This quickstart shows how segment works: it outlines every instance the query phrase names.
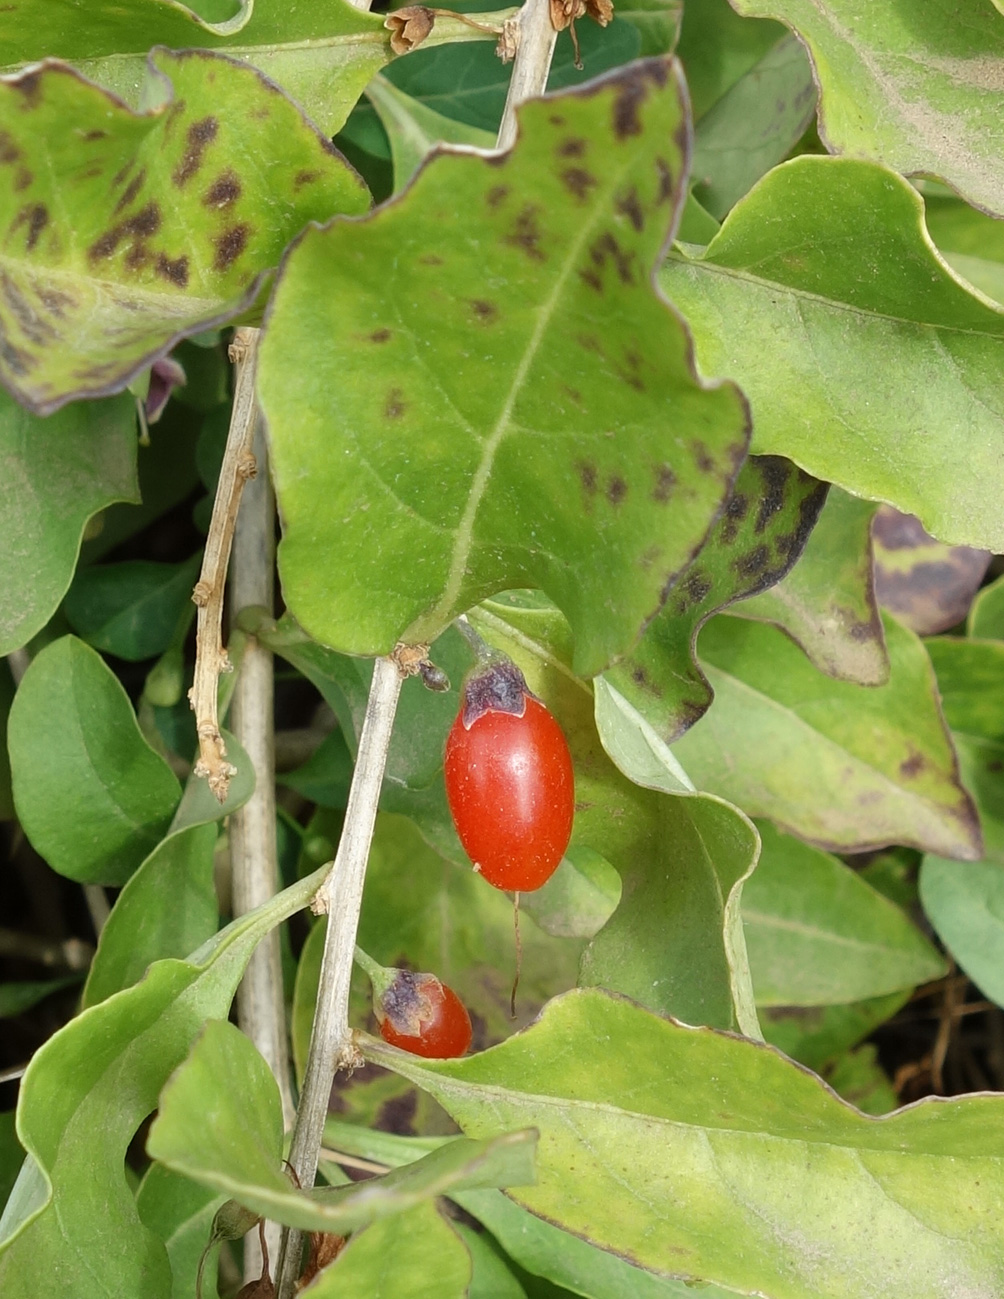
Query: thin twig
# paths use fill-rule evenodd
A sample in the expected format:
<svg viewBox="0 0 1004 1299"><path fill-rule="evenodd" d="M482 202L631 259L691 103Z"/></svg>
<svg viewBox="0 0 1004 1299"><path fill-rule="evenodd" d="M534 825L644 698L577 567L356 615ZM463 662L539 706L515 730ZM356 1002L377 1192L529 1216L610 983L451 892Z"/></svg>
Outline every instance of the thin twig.
<svg viewBox="0 0 1004 1299"><path fill-rule="evenodd" d="M557 35L551 19L550 0L526 0L518 16L518 44L496 147L501 150L510 148L516 139L517 130L515 113L518 106L528 99L542 95L545 91Z"/></svg>
<svg viewBox="0 0 1004 1299"><path fill-rule="evenodd" d="M341 839L332 869L314 901L314 909L329 916L319 980L318 997L302 1091L292 1136L289 1161L299 1185L308 1189L314 1183L332 1082L338 1068L358 1063L348 1023L348 998L364 879L396 709L404 676L418 668L399 666L402 656L376 659ZM280 1299L290 1299L298 1276L302 1234L291 1229L284 1242L278 1271Z"/></svg>
<svg viewBox="0 0 1004 1299"><path fill-rule="evenodd" d="M322 1147L320 1151L320 1158L337 1164L342 1167L380 1174L389 1172L389 1165L345 1154L341 1152Z"/></svg>
<svg viewBox="0 0 1004 1299"><path fill-rule="evenodd" d="M86 903L95 933L96 938L100 939L103 928L110 914L111 907L104 889L101 885L87 884L82 887Z"/></svg>
<svg viewBox="0 0 1004 1299"><path fill-rule="evenodd" d="M229 783L236 770L228 761L218 719L218 686L220 674L232 670L222 643L222 615L226 576L238 507L245 483L257 472L252 443L256 416L255 381L258 329L241 328L236 331L229 353L236 366L236 386L230 425L201 571L192 598L198 609L194 684L188 696L195 714L200 753L194 774L207 777L210 788L221 803L226 799Z"/></svg>
<svg viewBox="0 0 1004 1299"><path fill-rule="evenodd" d="M50 940L7 928L0 928L0 956L31 961L55 972L68 971L75 972L87 969L94 954L94 946L80 939L72 938L61 941Z"/></svg>
<svg viewBox="0 0 1004 1299"><path fill-rule="evenodd" d="M249 756L255 775L255 789L249 800L230 817L230 845L233 912L239 916L270 900L278 890L275 787L273 654L262 642L250 635L245 645L230 706L234 734ZM271 611L274 599L275 506L267 465L267 453L260 419L251 444L259 469L244 489L236 522L230 568L231 609L235 619L246 606L263 606ZM262 940L252 956L237 992L238 1023L269 1065L279 1089L285 1127L292 1125L295 1113L291 1082L279 935L276 927ZM244 1282L258 1279L264 1265L258 1236L251 1232L245 1240ZM281 1234L279 1225L270 1221L264 1229L268 1253L276 1260Z"/></svg>

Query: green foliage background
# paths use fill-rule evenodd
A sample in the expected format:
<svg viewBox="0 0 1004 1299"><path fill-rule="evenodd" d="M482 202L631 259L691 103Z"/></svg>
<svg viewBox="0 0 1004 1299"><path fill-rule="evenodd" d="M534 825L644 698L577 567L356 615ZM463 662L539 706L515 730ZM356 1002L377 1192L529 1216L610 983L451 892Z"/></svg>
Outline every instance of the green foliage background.
<svg viewBox="0 0 1004 1299"><path fill-rule="evenodd" d="M234 1294L233 1254L212 1225L226 1199L283 1224L352 1236L306 1293L490 1299L666 1299L687 1294L945 1299L1004 1291L1004 1102L990 1092L907 1106L867 1038L929 984L953 996L963 971L996 1017L1004 999L1004 389L1004 175L1001 107L1004 13L992 0L915 7L869 0L625 0L608 28L579 21L583 70L563 34L545 99L523 106L512 152L491 154L509 79L487 32L441 13L424 48L395 58L384 18L336 0L290 6L274 0L15 0L0 12L0 650L0 804L12 880L28 844L72 894L114 903L90 959L0 981L0 1015L13 1021L60 994L69 1013L30 1058L13 1111L0 1114L0 1292L149 1299L189 1296L212 1233L203 1293ZM433 971L462 995L475 1023L473 1054L442 1064L405 1056L372 1037L368 987L360 977L351 1008L367 1067L340 1081L325 1148L385 1172L360 1187L326 1154L317 1190L294 1188L284 1173L281 1102L264 1059L226 1019L255 943L282 924L292 1055L301 1078L316 998L323 927L305 912L340 833L372 668L399 640L428 642L450 690L404 683L373 844L359 939L377 961ZM193 773L191 590L230 418L227 330L262 327L259 389L282 533L276 610L233 610L235 622L275 652L279 680L304 709L310 746L282 764L277 834L285 889L256 913L229 917L227 816L251 796L256 773L231 736L236 778L222 808ZM446 811L441 754L471 655L452 624L460 613L518 665L566 730L576 769L576 821L568 854L547 886L523 899L524 968L518 1020L508 1019L513 923L509 902L471 871ZM158 423L142 416L171 355L185 373ZM932 1045L919 1094L941 1089Z"/></svg>

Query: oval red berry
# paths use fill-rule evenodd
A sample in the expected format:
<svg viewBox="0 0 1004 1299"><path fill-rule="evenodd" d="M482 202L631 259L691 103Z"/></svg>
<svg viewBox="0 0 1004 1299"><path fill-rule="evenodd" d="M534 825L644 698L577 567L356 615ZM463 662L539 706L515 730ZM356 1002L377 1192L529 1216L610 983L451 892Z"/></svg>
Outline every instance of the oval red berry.
<svg viewBox="0 0 1004 1299"><path fill-rule="evenodd" d="M467 1010L452 989L435 979L430 979L420 985L419 994L424 1004L419 1020L419 1033L415 1035L397 1032L388 1016L380 1021L380 1034L388 1043L416 1055L429 1058L452 1058L464 1055L470 1046L472 1035L472 1026Z"/></svg>
<svg viewBox="0 0 1004 1299"><path fill-rule="evenodd" d="M508 891L530 891L542 886L558 866L570 839L574 809L574 778L570 753L560 726L544 705L527 694L523 716L492 709L484 712L467 728L460 713L447 739L444 767L448 801L459 838L469 857L490 884Z"/></svg>

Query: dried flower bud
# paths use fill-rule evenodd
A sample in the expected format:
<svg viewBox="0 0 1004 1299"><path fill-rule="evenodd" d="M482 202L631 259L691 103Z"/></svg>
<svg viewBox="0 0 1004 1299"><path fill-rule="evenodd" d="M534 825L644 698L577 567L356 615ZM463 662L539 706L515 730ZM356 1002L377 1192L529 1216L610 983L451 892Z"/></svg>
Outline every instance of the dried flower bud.
<svg viewBox="0 0 1004 1299"><path fill-rule="evenodd" d="M413 50L423 42L432 30L435 20L435 12L426 6L416 5L403 7L392 12L386 17L384 25L391 33L390 43L392 51L399 56Z"/></svg>

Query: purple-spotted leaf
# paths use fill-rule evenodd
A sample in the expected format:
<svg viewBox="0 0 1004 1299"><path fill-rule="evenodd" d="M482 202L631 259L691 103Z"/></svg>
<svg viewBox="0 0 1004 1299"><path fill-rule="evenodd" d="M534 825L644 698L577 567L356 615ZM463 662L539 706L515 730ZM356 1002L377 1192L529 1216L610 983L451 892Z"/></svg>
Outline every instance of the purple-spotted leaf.
<svg viewBox="0 0 1004 1299"><path fill-rule="evenodd" d="M891 670L887 685L863 687L818 673L793 643L776 628L723 615L706 625L698 645L701 663L716 694L714 706L675 746L675 752L697 787L733 801L751 816L765 816L810 842L839 851L862 851L895 842L965 860L977 860L983 851L979 823L972 800L961 784L956 756L940 710L932 665L918 637L891 618L884 619Z"/></svg>
<svg viewBox="0 0 1004 1299"><path fill-rule="evenodd" d="M4 272L0 285L0 380L24 405L45 414L74 398L116 392L183 336L222 322L251 306L287 243L308 221L365 209L368 199L362 183L327 140L305 121L299 109L256 72L218 55L195 51L179 54L160 50L151 55L150 79L166 103L137 114L63 64L42 65L0 85L0 227L4 232Z"/></svg>
<svg viewBox="0 0 1004 1299"><path fill-rule="evenodd" d="M863 685L882 685L889 679L889 664L875 591L871 530L874 505L831 486L826 503L802 555L790 573L779 584L731 609L736 616L771 623L781 628L803 649L815 667L831 676Z"/></svg>
<svg viewBox="0 0 1004 1299"><path fill-rule="evenodd" d="M876 512L872 527L875 556L875 578L877 595L882 605L918 634L929 635L947 630L964 620L992 557L988 551L966 546L950 546L931 537L915 517L883 504Z"/></svg>
<svg viewBox="0 0 1004 1299"><path fill-rule="evenodd" d="M269 427L277 492L286 530L279 554L285 597L297 620L315 639L356 655L388 651L397 639L431 640L459 613L493 592L512 587L541 587L564 611L576 633L575 670L590 676L628 649L707 534L742 462L748 438L744 400L732 384L704 387L694 378L686 332L651 280L683 193L689 136L680 73L672 60L634 63L576 90L523 106L519 140L508 155L480 156L443 149L427 162L408 191L363 222L340 221L308 231L288 255L266 323L260 363L260 392Z"/></svg>
<svg viewBox="0 0 1004 1299"><path fill-rule="evenodd" d="M800 555L825 499L827 488L781 457L753 457L744 465L722 516L698 556L670 593L666 604L632 652L605 675L609 684L670 744L707 710L714 694L694 657L699 628L719 609L772 586L783 577Z"/></svg>

